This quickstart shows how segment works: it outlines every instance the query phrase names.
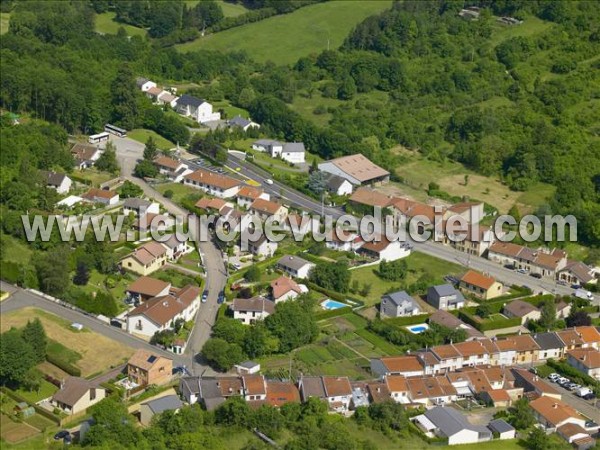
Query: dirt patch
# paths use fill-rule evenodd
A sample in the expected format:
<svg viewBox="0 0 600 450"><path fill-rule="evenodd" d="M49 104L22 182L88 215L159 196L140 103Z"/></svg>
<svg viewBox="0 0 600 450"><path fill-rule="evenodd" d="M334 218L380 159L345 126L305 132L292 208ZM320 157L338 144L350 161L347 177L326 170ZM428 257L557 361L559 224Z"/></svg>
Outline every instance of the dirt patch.
<svg viewBox="0 0 600 450"><path fill-rule="evenodd" d="M133 354L133 349L97 333L90 331L78 332L70 329L66 320L54 315L34 308L28 307L1 316L0 330L3 332L13 327L19 328L24 326L28 320L38 317L42 323L48 337L79 353L83 356L75 365L81 369L83 377L93 374L103 372L111 367L121 364Z"/></svg>
<svg viewBox="0 0 600 450"><path fill-rule="evenodd" d="M18 423L14 422L9 418L3 414L0 417L1 438L12 444L20 442L39 434L39 430L25 423Z"/></svg>
<svg viewBox="0 0 600 450"><path fill-rule="evenodd" d="M370 306L372 307L365 308L358 310L358 314L368 320L373 320L376 318L378 310L375 306Z"/></svg>

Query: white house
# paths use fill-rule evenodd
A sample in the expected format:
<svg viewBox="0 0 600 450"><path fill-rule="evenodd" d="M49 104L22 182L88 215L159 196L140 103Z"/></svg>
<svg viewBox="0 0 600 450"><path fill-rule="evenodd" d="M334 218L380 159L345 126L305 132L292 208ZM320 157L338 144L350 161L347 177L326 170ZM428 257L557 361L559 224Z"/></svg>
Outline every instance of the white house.
<svg viewBox="0 0 600 450"><path fill-rule="evenodd" d="M507 439L514 439L516 436L516 431L514 427L502 419L494 419L489 422L488 427L492 432L498 434L498 439L502 440Z"/></svg>
<svg viewBox="0 0 600 450"><path fill-rule="evenodd" d="M160 211L160 205L155 202L151 202L147 200L138 198L126 198L123 203L123 211L124 215L134 214L136 216L142 215L147 213L158 214Z"/></svg>
<svg viewBox="0 0 600 450"><path fill-rule="evenodd" d="M254 255L264 257L269 257L273 256L276 251L278 247L278 243L274 241L270 241L263 233L256 241L248 241L248 250Z"/></svg>
<svg viewBox="0 0 600 450"><path fill-rule="evenodd" d="M258 373L260 371L261 367L260 363L255 362L250 360L248 360L235 365L234 366L236 372L241 375L250 375Z"/></svg>
<svg viewBox="0 0 600 450"><path fill-rule="evenodd" d="M61 388L51 397L51 404L66 414L76 414L82 411L104 399L106 395L106 390L91 381L78 377L70 376L61 383Z"/></svg>
<svg viewBox="0 0 600 450"><path fill-rule="evenodd" d="M158 85L154 82L142 77L138 77L136 80L136 84L138 88L139 89L143 92L147 92L149 89L158 87L156 86Z"/></svg>
<svg viewBox="0 0 600 450"><path fill-rule="evenodd" d="M249 208L252 203L257 199L270 200L270 195L259 188L251 186L243 185L239 190L237 194L237 204L242 207Z"/></svg>
<svg viewBox="0 0 600 450"><path fill-rule="evenodd" d="M583 348L570 350L567 354L567 360L568 364L583 373L600 381L600 351L592 347L587 348Z"/></svg>
<svg viewBox="0 0 600 450"><path fill-rule="evenodd" d="M416 300L405 291L399 291L397 292L389 293L382 296L380 307L380 314L381 318L390 317L400 317L416 315L421 313L421 309Z"/></svg>
<svg viewBox="0 0 600 450"><path fill-rule="evenodd" d="M175 108L177 104L179 97L178 97L167 91L163 91L158 95L156 100L158 104L163 104L163 105L167 104L171 106L169 107Z"/></svg>
<svg viewBox="0 0 600 450"><path fill-rule="evenodd" d="M50 188L55 189L58 194L64 194L68 193L72 185L72 181L66 174L50 171L41 171L46 180L46 186Z"/></svg>
<svg viewBox="0 0 600 450"><path fill-rule="evenodd" d="M453 445L486 442L492 440L492 433L487 427L473 425L459 412L455 409L450 407L437 406L414 418L413 420L427 434L448 439L448 445Z"/></svg>
<svg viewBox="0 0 600 450"><path fill-rule="evenodd" d="M178 260L181 256L190 252L193 250L193 247L189 246L185 240L179 240L176 235L177 234L173 234L168 237L168 239L160 243L167 249L167 259L170 261L174 261Z"/></svg>
<svg viewBox="0 0 600 450"><path fill-rule="evenodd" d="M302 376L299 381L298 385L302 401L306 402L311 397L315 397L327 401L330 409L337 412L344 412L348 410L352 399L352 387L347 377L320 376Z"/></svg>
<svg viewBox="0 0 600 450"><path fill-rule="evenodd" d="M213 112L213 105L204 100L196 98L195 97L184 94L177 100L176 107L176 111L183 116L192 118L197 122L201 123L220 120L221 117L219 112Z"/></svg>
<svg viewBox="0 0 600 450"><path fill-rule="evenodd" d="M193 320L200 304L198 287L190 285L180 289L171 288L171 292L167 295L152 298L143 303L128 313L127 318L127 331L134 334L139 334L147 337L151 337L157 332L171 328L176 320L181 319L188 321Z"/></svg>
<svg viewBox="0 0 600 450"><path fill-rule="evenodd" d="M295 299L296 298L303 293L308 292L308 290L305 285L300 285L290 278L283 275L270 283L272 298L276 304L283 301Z"/></svg>
<svg viewBox="0 0 600 450"><path fill-rule="evenodd" d="M411 246L406 243L398 241L388 241L384 236L378 241L365 242L358 250L358 252L369 256L377 260L384 261L394 261L409 256L411 252Z"/></svg>
<svg viewBox="0 0 600 450"><path fill-rule="evenodd" d="M582 416L573 408L561 400L547 396L542 396L528 403L530 407L533 411L534 415L540 424L546 428L551 429L555 429L566 424L574 424L585 428L586 419Z"/></svg>
<svg viewBox="0 0 600 450"><path fill-rule="evenodd" d="M304 163L306 150L304 144L301 142L284 142L268 139L259 139L252 144L252 149L263 152L269 153L272 158L280 157L282 159L294 164Z"/></svg>
<svg viewBox="0 0 600 450"><path fill-rule="evenodd" d="M346 179L340 176L328 173L326 175L326 187L329 192L336 195L340 196L347 195L351 195L353 191L353 185Z"/></svg>
<svg viewBox="0 0 600 450"><path fill-rule="evenodd" d="M202 190L210 195L221 198L230 198L235 197L238 193L242 182L233 178L202 169L200 169L183 177L183 184Z"/></svg>
<svg viewBox="0 0 600 450"><path fill-rule="evenodd" d="M313 263L311 263L297 256L286 255L278 260L276 267L293 277L303 279L308 277L310 270L316 265Z"/></svg>
<svg viewBox="0 0 600 450"><path fill-rule="evenodd" d="M86 169L94 165L101 155L102 151L97 147L93 145L81 143L76 143L71 149L70 151L73 156L75 162L74 165L77 169L82 170Z"/></svg>
<svg viewBox="0 0 600 450"><path fill-rule="evenodd" d="M188 165L176 159L166 156L159 156L153 161L159 170L160 174L165 176L174 182L179 182L187 175L193 172Z"/></svg>
<svg viewBox="0 0 600 450"><path fill-rule="evenodd" d="M248 299L244 299L240 298L234 299L233 303L230 307L234 314L234 319L239 320L246 325L250 325L256 321L264 319L275 311L275 303L272 301L260 296L259 296Z"/></svg>
<svg viewBox="0 0 600 450"><path fill-rule="evenodd" d="M228 120L228 126L231 128L236 127L241 128L244 132L251 128L256 128L256 129L260 128L260 124L256 123L249 119L244 118L238 115L232 119Z"/></svg>
<svg viewBox="0 0 600 450"><path fill-rule="evenodd" d="M267 394L267 387L266 382L263 376L258 374L250 374L242 376L242 384L244 395L244 399L247 401L262 401L266 400Z"/></svg>
<svg viewBox="0 0 600 450"><path fill-rule="evenodd" d="M111 206L117 204L119 201L119 194L116 192L102 189L92 188L86 193L81 196L87 200L96 203L101 203L105 205Z"/></svg>

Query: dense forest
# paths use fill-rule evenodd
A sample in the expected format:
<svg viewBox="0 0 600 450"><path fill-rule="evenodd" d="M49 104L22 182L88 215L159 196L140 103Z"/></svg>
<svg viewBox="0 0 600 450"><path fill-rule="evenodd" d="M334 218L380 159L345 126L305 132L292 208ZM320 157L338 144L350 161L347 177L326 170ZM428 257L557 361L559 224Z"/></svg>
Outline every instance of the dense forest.
<svg viewBox="0 0 600 450"><path fill-rule="evenodd" d="M598 2L493 1L467 2L484 6L479 21L466 21L457 15L464 1L398 2L389 10L358 25L341 48L302 58L293 67L254 63L243 52L217 53L204 50L181 54L160 40L126 36L123 29L116 35L99 35L93 31L96 12L112 6L111 2L8 2L12 5L10 29L1 41L2 77L0 88L0 106L14 112L25 112L63 127L70 133L99 131L108 120L129 128L145 126L176 142L187 143L190 133L178 117L150 104L133 86L135 76L146 76L165 83L192 82L201 86L192 92L213 101L224 99L249 111L266 135L305 142L308 148L325 158L359 151L392 171L404 161L393 149L400 144L434 161L457 160L482 174L499 177L514 190L525 190L538 180L557 186L555 196L538 213L571 213L579 218L579 239L596 247L600 242L600 154L598 100L600 94ZM289 108L297 96L312 96L318 90L321 96L342 100L341 106L330 108L331 120L324 128ZM495 16L508 14L549 24L542 33L497 40L494 32ZM11 169L2 168L2 181L15 179L18 156L11 156ZM132 2L118 2L123 21L133 21L126 9ZM252 11L273 5L268 2L246 3ZM385 100L370 100L370 93L385 93ZM149 8L167 7L161 2L145 2ZM58 156L49 166L65 166ZM289 2L292 9L305 3Z"/></svg>

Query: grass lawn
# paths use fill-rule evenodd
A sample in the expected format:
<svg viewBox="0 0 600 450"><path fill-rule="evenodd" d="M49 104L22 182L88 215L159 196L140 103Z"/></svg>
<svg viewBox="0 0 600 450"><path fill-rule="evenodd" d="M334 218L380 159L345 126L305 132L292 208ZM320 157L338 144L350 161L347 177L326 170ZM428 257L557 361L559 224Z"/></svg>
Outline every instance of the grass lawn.
<svg viewBox="0 0 600 450"><path fill-rule="evenodd" d="M142 36L146 36L147 33L145 29L140 28L130 25L122 23L117 22L114 20L116 15L114 12L104 12L106 13L97 14L95 18L95 28L96 32L107 34L117 34L119 28L123 27L129 36L133 36L135 35Z"/></svg>
<svg viewBox="0 0 600 450"><path fill-rule="evenodd" d="M9 26L10 17L10 13L0 13L0 34L4 34L4 33L8 32Z"/></svg>
<svg viewBox="0 0 600 450"><path fill-rule="evenodd" d="M501 214L506 213L514 204L518 205L521 211L531 211L541 204L547 202L547 198L552 195L554 187L543 183L538 183L525 193L512 191L497 179L476 174L457 162L447 161L442 163L425 159L414 152L406 152L409 162L402 164L396 169L396 173L404 179L406 184L415 189L426 191L430 181L435 180L442 190L457 196L468 196L473 199L487 202L497 208ZM464 184L465 175L469 176L467 185Z"/></svg>
<svg viewBox="0 0 600 450"><path fill-rule="evenodd" d="M155 186L156 190L163 194L169 190L173 192L173 196L171 200L176 203L179 203L190 194L194 194L199 196L203 196L203 192L198 189L193 188L179 183L166 183Z"/></svg>
<svg viewBox="0 0 600 450"><path fill-rule="evenodd" d="M295 62L298 58L327 49L339 47L353 27L367 17L389 8L392 1L383 1L353 2L342 0L338 1L322 3L301 8L289 14L276 16L254 23L234 28L200 38L192 42L175 46L181 51L192 51L200 48L224 51L244 50L254 59L261 62L270 60L278 64L287 64ZM334 23L331 17L335 17Z"/></svg>
<svg viewBox="0 0 600 450"><path fill-rule="evenodd" d="M41 400L52 396L58 389L56 386L42 378L39 391L29 391L22 389L17 390L16 393L31 403L35 403Z"/></svg>
<svg viewBox="0 0 600 450"><path fill-rule="evenodd" d="M95 270L90 270L90 278L87 285L82 288L89 293L101 291L107 291L111 293L120 309L124 310L125 306L122 300L125 298L125 293L127 286L133 282L134 278L129 273L121 277L111 276L111 277L115 282L114 287L107 289L106 280L109 276L100 273ZM127 248L127 253L131 252L131 250Z"/></svg>
<svg viewBox="0 0 600 450"><path fill-rule="evenodd" d="M106 182L116 177L114 175L107 172L100 171L94 168L90 168L82 171L78 171L77 174L78 177L88 180L92 183L91 187L97 187L101 184Z"/></svg>
<svg viewBox="0 0 600 450"><path fill-rule="evenodd" d="M212 102L214 111L218 111L222 108L225 112L226 118L231 119L239 115L247 119L250 116L247 110L242 108L231 105L228 101L215 101L217 102Z"/></svg>
<svg viewBox="0 0 600 450"><path fill-rule="evenodd" d="M492 36L489 43L494 46L498 45L503 41L515 37L527 37L542 33L547 30L552 26L552 22L546 22L534 16L526 16L522 25L514 26L509 26L503 25L494 21Z"/></svg>
<svg viewBox="0 0 600 450"><path fill-rule="evenodd" d="M22 242L14 237L9 235L1 234L0 237L3 243L2 256L3 260L21 264L26 266L31 264L31 259L33 254L33 250Z"/></svg>
<svg viewBox="0 0 600 450"><path fill-rule="evenodd" d="M49 428L52 428L56 426L55 423L50 420L39 414L36 414L24 420L26 423L36 428L42 432Z"/></svg>
<svg viewBox="0 0 600 450"><path fill-rule="evenodd" d="M49 338L80 354L81 358L76 365L81 369L83 377L104 371L121 363L133 354L133 349L93 331L78 332L70 328L70 322L52 314L31 307L27 307L0 316L0 331L4 332L13 326L19 328L24 326L30 320L36 317L40 319Z"/></svg>
<svg viewBox="0 0 600 450"><path fill-rule="evenodd" d="M176 146L175 144L151 130L143 129L135 129L128 132L128 137L137 141L145 144L149 137L152 137L160 150L170 150Z"/></svg>
<svg viewBox="0 0 600 450"><path fill-rule="evenodd" d="M408 265L409 272L404 282L388 281L380 279L374 272L378 267L377 265L351 270L352 277L352 281L358 280L361 286L366 283L371 284L371 291L364 299L366 305L369 306L378 302L383 294L395 289L403 289L403 286L413 283L424 274L428 274L437 282L441 283L444 276L453 274L457 274L465 270L461 266L420 253L414 252L406 258Z"/></svg>

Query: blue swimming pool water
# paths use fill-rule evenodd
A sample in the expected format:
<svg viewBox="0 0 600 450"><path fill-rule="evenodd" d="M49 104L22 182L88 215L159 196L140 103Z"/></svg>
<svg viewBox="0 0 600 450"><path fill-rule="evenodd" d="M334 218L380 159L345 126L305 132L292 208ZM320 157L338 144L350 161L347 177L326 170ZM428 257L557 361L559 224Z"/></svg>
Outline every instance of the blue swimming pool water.
<svg viewBox="0 0 600 450"><path fill-rule="evenodd" d="M422 333L428 329L428 325L426 324L416 324L418 325L407 326L406 329L408 329L411 333L416 334Z"/></svg>
<svg viewBox="0 0 600 450"><path fill-rule="evenodd" d="M346 304L329 299L326 300L324 300L321 304L322 308L328 310L333 310L349 306Z"/></svg>

